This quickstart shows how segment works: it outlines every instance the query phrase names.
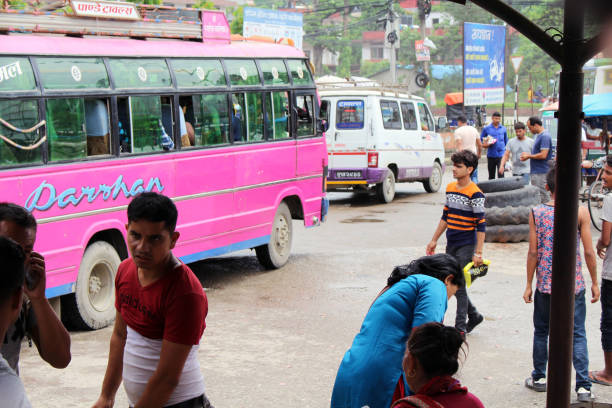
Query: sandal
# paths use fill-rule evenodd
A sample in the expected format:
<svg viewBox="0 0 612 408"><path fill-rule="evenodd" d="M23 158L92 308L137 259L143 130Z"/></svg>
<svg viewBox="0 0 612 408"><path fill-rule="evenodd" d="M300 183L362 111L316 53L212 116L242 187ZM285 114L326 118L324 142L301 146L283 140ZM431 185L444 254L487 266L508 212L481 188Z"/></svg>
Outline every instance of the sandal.
<svg viewBox="0 0 612 408"><path fill-rule="evenodd" d="M594 371L590 371L592 372L589 372L589 378L593 384L594 383L601 385L608 386L612 386L612 381L607 381L596 376L596 374Z"/></svg>

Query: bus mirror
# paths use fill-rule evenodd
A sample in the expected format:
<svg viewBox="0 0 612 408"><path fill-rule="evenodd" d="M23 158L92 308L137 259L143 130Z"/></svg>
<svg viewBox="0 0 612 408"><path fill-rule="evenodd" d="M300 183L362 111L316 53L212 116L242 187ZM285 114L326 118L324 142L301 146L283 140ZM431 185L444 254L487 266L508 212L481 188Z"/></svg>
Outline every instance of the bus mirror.
<svg viewBox="0 0 612 408"><path fill-rule="evenodd" d="M322 133L327 131L329 127L328 122L324 119L318 119L318 133Z"/></svg>
<svg viewBox="0 0 612 408"><path fill-rule="evenodd" d="M447 117L443 116L437 118L437 130L443 129L447 127Z"/></svg>

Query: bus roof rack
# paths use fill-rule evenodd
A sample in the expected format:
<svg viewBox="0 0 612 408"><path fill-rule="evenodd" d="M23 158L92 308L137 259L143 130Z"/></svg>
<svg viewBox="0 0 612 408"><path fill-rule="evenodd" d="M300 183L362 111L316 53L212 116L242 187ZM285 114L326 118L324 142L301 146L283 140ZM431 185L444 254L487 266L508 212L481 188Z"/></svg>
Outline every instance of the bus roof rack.
<svg viewBox="0 0 612 408"><path fill-rule="evenodd" d="M128 37L135 38L169 38L191 40L206 42L230 42L230 29L224 13L220 11L183 8L112 1L66 0L28 0L12 4L9 0L0 0L0 33L35 33L62 34L74 36L95 35Z"/></svg>
<svg viewBox="0 0 612 408"><path fill-rule="evenodd" d="M363 80L361 81L349 80L333 82L316 82L318 90L323 91L371 91L380 92L381 96L387 93L393 93L396 97L405 96L413 98L422 98L418 96L410 93L408 85L403 85L383 83L373 80Z"/></svg>

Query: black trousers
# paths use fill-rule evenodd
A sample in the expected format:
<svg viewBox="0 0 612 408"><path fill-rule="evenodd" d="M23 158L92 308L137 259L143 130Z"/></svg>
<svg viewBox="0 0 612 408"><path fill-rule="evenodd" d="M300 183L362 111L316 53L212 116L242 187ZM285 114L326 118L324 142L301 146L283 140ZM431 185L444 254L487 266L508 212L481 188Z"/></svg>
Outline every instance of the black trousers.
<svg viewBox="0 0 612 408"><path fill-rule="evenodd" d="M457 305L455 326L459 331L466 332L467 330L467 320L474 318L479 314L476 308L472 303L467 293L466 286L464 285L459 288L455 294ZM446 253L455 257L460 265L461 269L471 261L474 253L475 245L473 244L457 247L446 247Z"/></svg>
<svg viewBox="0 0 612 408"><path fill-rule="evenodd" d="M488 171L488 179L491 180L496 178L496 176L499 178L504 178L503 172L500 176L499 171L502 157L494 158L488 157L487 159Z"/></svg>

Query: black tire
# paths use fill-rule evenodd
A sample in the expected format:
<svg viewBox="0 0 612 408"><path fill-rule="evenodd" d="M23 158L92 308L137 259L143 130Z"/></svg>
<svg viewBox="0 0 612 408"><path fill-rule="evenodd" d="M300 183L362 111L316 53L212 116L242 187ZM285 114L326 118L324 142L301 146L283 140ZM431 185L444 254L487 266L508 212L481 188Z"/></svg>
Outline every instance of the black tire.
<svg viewBox="0 0 612 408"><path fill-rule="evenodd" d="M259 246L255 248L256 254L259 261L266 269L277 269L283 266L287 263L290 253L292 241L292 218L289 208L285 202L282 202L277 209L275 216L269 243Z"/></svg>
<svg viewBox="0 0 612 408"><path fill-rule="evenodd" d="M487 210L485 215L487 227L495 225L508 225L529 224L529 215L531 208L524 206L518 207L493 207Z"/></svg>
<svg viewBox="0 0 612 408"><path fill-rule="evenodd" d="M478 186L483 193L490 193L497 192L514 190L522 188L525 186L524 180L519 176L515 176L513 177L509 177L482 181L478 183Z"/></svg>
<svg viewBox="0 0 612 408"><path fill-rule="evenodd" d="M87 247L81 261L74 293L61 297L61 314L62 320L66 326L72 329L91 330L99 329L108 326L115 320L115 290L114 281L121 260L115 248L109 243L102 241L92 243Z"/></svg>
<svg viewBox="0 0 612 408"><path fill-rule="evenodd" d="M514 207L524 206L531 207L540 204L540 194L538 188L532 185L528 185L520 189L485 194L485 208L498 207L507 207L509 206Z"/></svg>
<svg viewBox="0 0 612 408"><path fill-rule="evenodd" d="M415 77L415 82L417 86L421 88L425 88L429 82L429 77L424 73L418 73Z"/></svg>
<svg viewBox="0 0 612 408"><path fill-rule="evenodd" d="M442 183L442 170L440 165L438 162L434 162L432 168L432 173L429 178L423 181L423 185L426 192L431 193L437 192L440 188Z"/></svg>
<svg viewBox="0 0 612 408"><path fill-rule="evenodd" d="M501 243L514 242L528 241L529 237L529 224L521 224L517 225L508 225L500 226L502 225L486 226L485 242L497 242Z"/></svg>
<svg viewBox="0 0 612 408"><path fill-rule="evenodd" d="M395 177L393 171L388 169L384 179L381 183L376 184L376 193L378 198L381 203L391 203L395 195Z"/></svg>

